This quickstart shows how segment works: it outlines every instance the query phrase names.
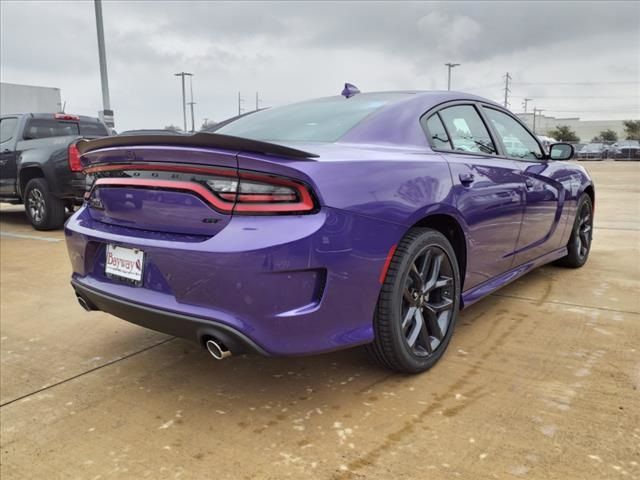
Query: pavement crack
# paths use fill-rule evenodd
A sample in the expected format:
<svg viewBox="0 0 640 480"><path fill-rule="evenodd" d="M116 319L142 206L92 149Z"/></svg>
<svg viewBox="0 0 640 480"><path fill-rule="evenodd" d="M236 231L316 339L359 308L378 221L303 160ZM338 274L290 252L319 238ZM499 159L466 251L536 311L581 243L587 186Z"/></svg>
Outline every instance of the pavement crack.
<svg viewBox="0 0 640 480"><path fill-rule="evenodd" d="M636 315L640 314L640 312L631 311L625 310L620 310L612 308L605 307L591 306L545 299L543 303L549 303L558 305L569 306L578 308L591 309L601 310L616 313L631 314ZM513 295L497 293L494 293L490 296L498 297L514 299L536 304L542 304L537 300L532 298L524 297Z"/></svg>
<svg viewBox="0 0 640 480"><path fill-rule="evenodd" d="M100 365L60 381L36 390L0 404L0 408L4 407L31 396L53 388L76 379L83 376L94 372L103 368L145 352L151 349L162 345L176 339L178 337L171 337L160 342L123 356L119 357Z"/></svg>

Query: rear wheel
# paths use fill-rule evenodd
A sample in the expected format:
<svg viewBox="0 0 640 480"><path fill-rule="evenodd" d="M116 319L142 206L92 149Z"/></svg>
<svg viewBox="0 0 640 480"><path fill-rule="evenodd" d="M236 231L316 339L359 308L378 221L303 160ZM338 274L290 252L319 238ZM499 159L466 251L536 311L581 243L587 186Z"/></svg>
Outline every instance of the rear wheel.
<svg viewBox="0 0 640 480"><path fill-rule="evenodd" d="M380 294L374 321L375 339L368 347L369 352L383 365L391 369L406 373L419 373L431 368L442 356L450 341L458 314L461 283L455 252L445 236L434 230L422 228L411 229L396 249Z"/></svg>
<svg viewBox="0 0 640 480"><path fill-rule="evenodd" d="M591 199L588 194L584 193L579 199L577 206L577 212L569 241L567 245L568 253L566 256L558 260L556 264L571 268L578 268L583 266L587 261L592 241L593 225L593 207Z"/></svg>
<svg viewBox="0 0 640 480"><path fill-rule="evenodd" d="M49 190L46 180L42 178L34 178L27 183L24 194L24 199L25 211L28 218L33 227L37 230L49 230L61 228L64 223L65 217L65 206L63 201L55 197Z"/></svg>

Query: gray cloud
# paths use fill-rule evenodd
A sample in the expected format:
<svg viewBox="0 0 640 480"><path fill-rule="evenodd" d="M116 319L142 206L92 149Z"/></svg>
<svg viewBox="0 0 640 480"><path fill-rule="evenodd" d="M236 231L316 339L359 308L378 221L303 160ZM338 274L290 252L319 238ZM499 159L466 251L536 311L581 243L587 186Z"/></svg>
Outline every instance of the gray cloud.
<svg viewBox="0 0 640 480"><path fill-rule="evenodd" d="M161 126L182 121L178 81L172 74L180 70L192 71L198 124L204 117L219 119L235 114L238 90L246 97L245 108L252 108L254 92L260 90L265 106L338 92L343 81L352 81L365 90L445 87L445 60L464 63L454 71L454 86L496 99L501 98L501 78L507 70L514 76L511 106L517 111L522 96L537 96L537 106L587 118L639 116L640 48L640 5L632 2L334 2L205 2L167 1L157 2L104 0L105 29L112 101L119 129ZM77 113L95 114L101 107L93 2L16 2L0 1L0 73L3 81L61 87L70 108Z"/></svg>

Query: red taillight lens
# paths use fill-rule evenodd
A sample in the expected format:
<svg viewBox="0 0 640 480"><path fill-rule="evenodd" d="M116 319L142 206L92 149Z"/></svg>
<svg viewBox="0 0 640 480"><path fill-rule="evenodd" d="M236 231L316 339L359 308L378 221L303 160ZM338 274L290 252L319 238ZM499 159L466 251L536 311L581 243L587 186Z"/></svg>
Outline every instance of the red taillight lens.
<svg viewBox="0 0 640 480"><path fill-rule="evenodd" d="M225 178L221 177L213 179L207 181L207 186L223 199L230 202L235 201L234 212L246 214L299 213L314 211L315 203L309 189L304 185L295 181L279 177L270 177L257 174L241 172L239 178Z"/></svg>
<svg viewBox="0 0 640 480"><path fill-rule="evenodd" d="M80 155L77 147L74 143L68 147L68 161L69 167L72 172L81 172L83 169L80 159Z"/></svg>
<svg viewBox="0 0 640 480"><path fill-rule="evenodd" d="M309 187L299 181L277 176L244 171L229 170L218 168L152 164L144 165L120 164L95 166L85 169L88 175L104 172L129 171L150 171L200 174L207 177L199 179L193 178L189 180L123 177L98 179L91 188L102 185L119 186L131 186L172 190L184 190L193 192L203 198L215 209L224 213L235 213L248 215L293 214L313 213L317 208L317 204ZM70 166L72 156L70 152Z"/></svg>

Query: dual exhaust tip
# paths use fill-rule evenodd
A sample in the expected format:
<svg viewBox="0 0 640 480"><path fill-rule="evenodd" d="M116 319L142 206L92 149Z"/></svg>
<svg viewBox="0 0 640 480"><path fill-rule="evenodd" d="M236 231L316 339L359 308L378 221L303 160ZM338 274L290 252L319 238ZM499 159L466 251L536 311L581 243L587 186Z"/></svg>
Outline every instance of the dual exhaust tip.
<svg viewBox="0 0 640 480"><path fill-rule="evenodd" d="M85 311L90 312L96 310L85 298L79 295L77 295L77 300L80 305Z"/></svg>
<svg viewBox="0 0 640 480"><path fill-rule="evenodd" d="M231 356L232 354L224 344L216 339L212 338L206 339L205 345L208 351L214 359L218 360L222 360Z"/></svg>
<svg viewBox="0 0 640 480"><path fill-rule="evenodd" d="M217 360L222 360L231 356L232 354L230 350L220 341L214 338L210 337L205 342L206 348L213 358ZM96 309L90 302L80 295L77 295L77 299L79 304L85 311L90 312L96 310Z"/></svg>

